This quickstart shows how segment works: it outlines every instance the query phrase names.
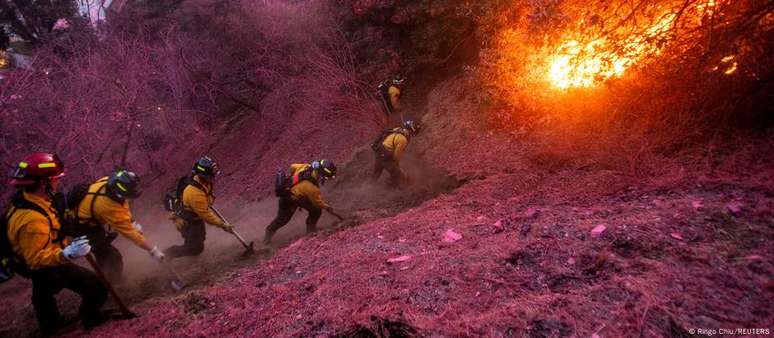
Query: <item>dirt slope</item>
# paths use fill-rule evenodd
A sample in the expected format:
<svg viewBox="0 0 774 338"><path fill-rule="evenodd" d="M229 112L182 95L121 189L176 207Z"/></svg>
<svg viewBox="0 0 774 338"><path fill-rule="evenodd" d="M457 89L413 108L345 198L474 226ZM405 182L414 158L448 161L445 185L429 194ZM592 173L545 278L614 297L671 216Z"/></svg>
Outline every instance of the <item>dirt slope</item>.
<svg viewBox="0 0 774 338"><path fill-rule="evenodd" d="M489 130L459 81L451 80L441 84L427 97L426 132L415 140L409 153L415 166L410 170L421 183L403 193L392 192L377 184L365 183L361 173L370 167L367 151L355 152L339 183L325 188L331 202L362 222L341 227L327 218L322 221L327 230L316 236L291 241L299 232L303 214L296 217L294 225L279 234L291 242L269 258L259 257L235 262L234 242L217 233L205 256L174 264L186 268L186 278L195 279L191 288L173 297L162 296L163 278L142 279L148 294L132 295L132 307L143 316L133 321L112 322L89 332L89 336L401 336L527 336L531 337L584 336L682 336L694 328L769 328L774 318L768 299L772 299L774 198L771 137L747 143L710 163L694 161L692 151L664 160L663 168L635 178L616 171L573 167L565 164L539 166L527 159L529 141L513 139L510 135ZM271 199L229 212L243 224L264 224L273 214L275 201ZM264 225L245 228L250 238L259 239ZM31 320L31 308L8 312Z"/></svg>

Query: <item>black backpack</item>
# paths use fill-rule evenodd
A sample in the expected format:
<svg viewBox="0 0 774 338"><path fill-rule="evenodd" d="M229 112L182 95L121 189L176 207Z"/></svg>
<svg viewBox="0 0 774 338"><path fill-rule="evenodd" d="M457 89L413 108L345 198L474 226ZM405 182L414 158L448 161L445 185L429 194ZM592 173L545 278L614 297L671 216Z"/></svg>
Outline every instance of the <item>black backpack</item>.
<svg viewBox="0 0 774 338"><path fill-rule="evenodd" d="M5 210L0 221L0 284L13 278L17 270L18 263L20 263L13 251L7 232L8 232L8 220L11 215L8 215L8 210Z"/></svg>
<svg viewBox="0 0 774 338"><path fill-rule="evenodd" d="M63 235L74 237L85 235L90 235L90 239L94 241L95 237L91 235L100 234L105 231L103 227L94 227L87 224L81 224L85 220L80 219L78 215L80 205L87 195L96 195L92 201L91 206L91 214L94 215L94 206L98 196L105 196L111 198L107 193L98 191L93 193L88 192L93 183L80 183L75 185L68 191L64 194L55 196L53 204L57 212L62 228Z"/></svg>
<svg viewBox="0 0 774 338"><path fill-rule="evenodd" d="M70 190L63 194L57 194L54 199L54 206L60 219L63 229L70 229L77 226L78 220L78 211L80 204L88 194L90 184L80 183L72 187Z"/></svg>
<svg viewBox="0 0 774 338"><path fill-rule="evenodd" d="M304 180L309 181L318 186L318 182L313 175L314 170L311 166L294 175L290 176L287 175L286 171L282 170L278 170L275 176L275 194L280 197L288 195L291 188L299 183Z"/></svg>
<svg viewBox="0 0 774 338"><path fill-rule="evenodd" d="M398 127L390 129L387 129L381 132L379 136L371 143L371 147L378 157L388 160L393 157L393 152L386 149L383 145L384 140L390 135L394 133L399 133L403 135L410 140L410 134L405 132L403 128Z"/></svg>
<svg viewBox="0 0 774 338"><path fill-rule="evenodd" d="M385 138L391 134L396 132L394 127L390 129L387 129L382 131L376 139L371 143L371 147L375 152L379 152L383 150L383 146L382 143L384 142Z"/></svg>
<svg viewBox="0 0 774 338"><path fill-rule="evenodd" d="M204 187L198 182L194 180L189 176L183 176L178 179L174 188L169 190L165 195L163 202L164 209L167 211L172 212L176 215L184 219L191 219L197 217L194 213L184 209L182 197L184 191L187 186L191 185L203 191L205 191Z"/></svg>
<svg viewBox="0 0 774 338"><path fill-rule="evenodd" d="M288 176L285 170L278 170L275 175L275 196L282 196L288 193L289 189L288 184Z"/></svg>
<svg viewBox="0 0 774 338"><path fill-rule="evenodd" d="M384 80L377 86L377 90L380 95L385 99L389 99L389 89L392 85L392 81L390 80Z"/></svg>
<svg viewBox="0 0 774 338"><path fill-rule="evenodd" d="M50 231L53 231L53 225L52 221L46 212L39 206L26 200L22 197L21 193L16 193L12 200L13 212L9 213L7 208L0 219L0 284L11 279L17 274L29 278L31 272L24 261L14 253L8 235L8 221L16 211L23 209L27 209L35 211L45 216L49 223ZM57 236L55 240L56 243L61 236Z"/></svg>

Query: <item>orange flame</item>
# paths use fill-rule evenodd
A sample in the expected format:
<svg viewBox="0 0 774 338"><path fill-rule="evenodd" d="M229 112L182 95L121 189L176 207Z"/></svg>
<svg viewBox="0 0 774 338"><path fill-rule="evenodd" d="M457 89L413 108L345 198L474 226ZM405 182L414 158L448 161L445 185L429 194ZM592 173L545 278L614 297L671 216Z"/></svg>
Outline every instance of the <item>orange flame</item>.
<svg viewBox="0 0 774 338"><path fill-rule="evenodd" d="M697 11L698 11L706 15L714 15L719 5L718 1L714 0L707 0L706 2L702 3L698 3L696 6Z"/></svg>
<svg viewBox="0 0 774 338"><path fill-rule="evenodd" d="M730 68L725 71L724 72L725 75L730 75L737 71L738 66L737 62L734 62L731 66Z"/></svg>
<svg viewBox="0 0 774 338"><path fill-rule="evenodd" d="M663 35L669 31L676 17L674 14L665 14L641 34L633 34L625 38L623 42L616 44L612 43L606 38L600 38L584 44L572 39L564 43L556 50L549 63L548 79L556 87L562 89L573 87L591 87L607 79L621 76L628 68L648 55L657 54L662 49L657 38ZM622 46L615 50L606 47L612 45Z"/></svg>
<svg viewBox="0 0 774 338"><path fill-rule="evenodd" d="M730 64L731 65L722 72L726 75L730 75L736 72L736 71L738 67L738 62L735 61L736 56L734 55L730 55L721 59L721 63L726 65ZM717 70L722 66L720 65L715 67L714 66L713 70Z"/></svg>
<svg viewBox="0 0 774 338"><path fill-rule="evenodd" d="M5 51L0 50L0 69L5 68L10 65L9 59Z"/></svg>

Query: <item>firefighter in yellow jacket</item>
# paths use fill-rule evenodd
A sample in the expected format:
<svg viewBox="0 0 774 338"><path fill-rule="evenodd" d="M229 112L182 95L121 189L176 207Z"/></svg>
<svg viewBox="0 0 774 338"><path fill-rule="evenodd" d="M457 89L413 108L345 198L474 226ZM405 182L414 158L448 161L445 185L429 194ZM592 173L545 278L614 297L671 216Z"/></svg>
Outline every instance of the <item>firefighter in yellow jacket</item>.
<svg viewBox="0 0 774 338"><path fill-rule="evenodd" d="M112 241L120 234L142 249L150 253L153 258L159 262L163 260L164 254L156 247L148 244L142 232L142 226L134 221L130 209L128 200L138 198L142 194L139 177L133 171L119 170L107 177L103 177L88 187L88 191L78 207L77 219L79 224L74 233L78 235L87 235L98 264L110 279L121 280L123 269L123 258L119 250L112 245Z"/></svg>
<svg viewBox="0 0 774 338"><path fill-rule="evenodd" d="M173 220L184 239L184 244L167 248L163 253L169 258L200 255L203 251L206 234L205 223L218 227L229 233L233 229L211 209L215 199L213 188L214 179L220 172L218 164L208 156L202 156L194 165L188 182L181 195L183 211L178 215L172 215Z"/></svg>
<svg viewBox="0 0 774 338"><path fill-rule="evenodd" d="M267 227L264 239L264 244L270 244L275 232L288 223L298 208L306 209L309 215L306 220L306 229L308 234L316 231L316 224L324 210L341 219L341 218L321 197L320 185L326 180L335 178L336 170L335 164L329 160L314 161L310 164L302 163L291 164L289 168L290 177L284 192L279 192L279 202L277 216Z"/></svg>
<svg viewBox="0 0 774 338"><path fill-rule="evenodd" d="M32 300L34 311L43 334L54 334L67 325L58 311L55 295L65 288L77 293L81 298L79 312L84 328L91 328L107 320L107 316L99 311L107 297L107 289L93 272L73 263L76 259L87 255L91 248L87 238L77 238L66 246L61 236L61 227L57 214L52 205L52 198L59 184L59 178L64 175L63 164L56 155L47 153L33 153L20 162L12 172L11 184L18 189L12 200L12 205L5 215L7 223L6 235L13 252L12 263L16 272L32 280Z"/></svg>
<svg viewBox="0 0 774 338"><path fill-rule="evenodd" d="M405 80L401 75L397 75L391 80L387 80L383 82L378 86L378 90L381 97L383 107L389 119L391 115L398 113L402 116L401 103L400 103L402 92L402 85Z"/></svg>
<svg viewBox="0 0 774 338"><path fill-rule="evenodd" d="M412 137L418 133L420 129L420 125L413 121L409 120L404 122L402 126L385 131L380 136L372 145L375 155L375 164L372 179L377 181L385 169L390 175L392 185L398 185L408 183L409 179L400 169L400 162L405 151Z"/></svg>

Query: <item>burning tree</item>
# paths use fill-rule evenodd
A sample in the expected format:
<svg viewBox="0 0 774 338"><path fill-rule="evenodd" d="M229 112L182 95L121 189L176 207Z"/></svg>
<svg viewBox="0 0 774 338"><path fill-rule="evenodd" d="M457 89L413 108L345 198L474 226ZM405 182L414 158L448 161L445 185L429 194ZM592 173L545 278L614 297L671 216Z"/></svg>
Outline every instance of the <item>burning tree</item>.
<svg viewBox="0 0 774 338"><path fill-rule="evenodd" d="M660 0L656 1L536 1L501 12L490 26L493 38L490 47L483 50L482 82L489 92L484 99L498 107L493 122L504 127L522 126L552 135L553 140L573 144L576 153L581 145L595 143L617 148L616 153L630 153L623 145L659 149L684 143L693 137L715 133L716 129L747 124L769 125L772 99L770 88L772 77L772 36L774 32L774 5L769 1L697 0ZM560 128L548 132L547 127Z"/></svg>

